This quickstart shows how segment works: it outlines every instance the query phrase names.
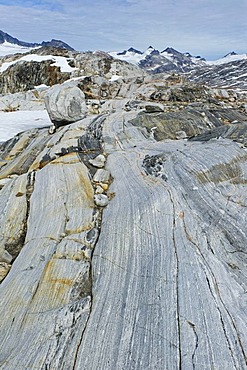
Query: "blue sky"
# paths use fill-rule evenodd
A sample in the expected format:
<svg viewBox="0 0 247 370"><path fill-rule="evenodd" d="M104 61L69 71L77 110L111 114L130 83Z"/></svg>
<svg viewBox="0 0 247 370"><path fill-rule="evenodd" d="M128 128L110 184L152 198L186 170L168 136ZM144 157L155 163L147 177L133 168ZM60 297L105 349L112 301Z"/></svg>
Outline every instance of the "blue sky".
<svg viewBox="0 0 247 370"><path fill-rule="evenodd" d="M160 50L170 46L182 52L188 51L193 54L204 56L209 60L218 58L233 50L239 53L247 53L247 0L234 1L230 0L84 0L44 0L0 0L0 12L1 18L0 29L23 41L36 42L46 41L52 38L61 39L69 44L77 50L103 50L108 51L123 50L131 46L143 51L150 45Z"/></svg>

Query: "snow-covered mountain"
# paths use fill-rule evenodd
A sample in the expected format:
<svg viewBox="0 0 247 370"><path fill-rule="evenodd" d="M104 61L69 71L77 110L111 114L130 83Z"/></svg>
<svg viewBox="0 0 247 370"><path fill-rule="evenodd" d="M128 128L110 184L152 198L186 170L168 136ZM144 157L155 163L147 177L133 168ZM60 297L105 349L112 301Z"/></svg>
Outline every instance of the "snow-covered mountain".
<svg viewBox="0 0 247 370"><path fill-rule="evenodd" d="M147 71L152 73L169 72L187 72L199 68L197 67L215 66L242 60L247 59L247 54L238 54L233 51L228 53L223 57L217 60L211 61L207 61L200 56L192 56L189 52L183 53L178 51L171 47L168 47L162 51L158 50L150 46L143 52L132 47L127 50L120 52L109 52L108 54L118 59L123 60L128 62L139 66Z"/></svg>
<svg viewBox="0 0 247 370"><path fill-rule="evenodd" d="M6 41L2 42L4 43L0 43L0 57L7 56L5 55L10 55L19 53L23 54L29 52L35 48L31 47L28 47L22 46L15 44L10 43Z"/></svg>
<svg viewBox="0 0 247 370"><path fill-rule="evenodd" d="M0 56L3 56L11 54L21 53L25 53L35 48L48 46L55 47L70 50L74 50L72 47L60 40L57 40L53 39L50 41L44 41L41 43L32 43L21 41L14 37L0 30Z"/></svg>
<svg viewBox="0 0 247 370"><path fill-rule="evenodd" d="M238 54L233 51L227 54L223 57L214 61L207 61L203 58L199 56L193 56L189 53L183 53L169 47L162 51L155 49L150 45L144 52L131 48L122 52L110 52L109 54L115 58L120 59L139 66L146 71L153 74L164 72L171 72L185 74L191 81L196 82L206 83L213 86L231 87L235 88L247 89L247 54Z"/></svg>
<svg viewBox="0 0 247 370"><path fill-rule="evenodd" d="M247 57L240 59L236 59L232 61L229 61L229 58L222 58L216 64L216 61L201 68L192 70L186 75L191 81L196 82L207 84L211 86L224 87L233 88L237 88L247 90ZM220 61L224 60L224 62Z"/></svg>
<svg viewBox="0 0 247 370"><path fill-rule="evenodd" d="M207 64L212 65L219 65L224 64L241 60L247 59L247 54L238 54L233 51L224 56L224 57L214 61L207 61Z"/></svg>
<svg viewBox="0 0 247 370"><path fill-rule="evenodd" d="M193 56L189 53L183 53L169 47L160 52L160 51L150 46L143 52L142 52L131 47L131 48L122 52L109 52L109 54L115 58L121 59L137 65L149 72L153 73L170 72L186 72L206 64L205 63L205 60L199 56Z"/></svg>

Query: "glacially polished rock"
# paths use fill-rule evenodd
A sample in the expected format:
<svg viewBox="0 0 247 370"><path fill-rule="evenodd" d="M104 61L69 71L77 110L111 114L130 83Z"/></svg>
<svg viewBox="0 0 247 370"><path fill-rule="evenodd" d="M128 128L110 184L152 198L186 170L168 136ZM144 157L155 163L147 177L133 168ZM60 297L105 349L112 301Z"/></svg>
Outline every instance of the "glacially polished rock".
<svg viewBox="0 0 247 370"><path fill-rule="evenodd" d="M46 129L36 129L20 134L0 147L0 178L12 180L2 182L0 193L0 220L1 248L14 256L14 261L5 265L0 286L0 368L4 370L48 369L57 370L132 370L246 369L247 328L246 323L246 252L247 238L246 231L247 207L246 186L247 180L246 151L241 142L246 131L241 124L229 128L225 137L213 133L202 135L210 128L223 127L221 119L245 118L240 112L218 105L210 104L204 95L201 102L163 102L165 112L141 112L135 103L125 110L126 102L138 96L138 107L145 106L152 92L163 89L162 99L167 96L162 81L153 83L151 76L148 83L140 81L139 86L121 86L127 97L107 101L104 113L88 116L81 120L60 128L51 137ZM102 168L93 167L91 161L104 153L107 159ZM176 138L179 131L184 131L186 135L199 134L198 141ZM180 119L175 125L171 125L177 111ZM95 203L97 199L107 201L107 206Z"/></svg>

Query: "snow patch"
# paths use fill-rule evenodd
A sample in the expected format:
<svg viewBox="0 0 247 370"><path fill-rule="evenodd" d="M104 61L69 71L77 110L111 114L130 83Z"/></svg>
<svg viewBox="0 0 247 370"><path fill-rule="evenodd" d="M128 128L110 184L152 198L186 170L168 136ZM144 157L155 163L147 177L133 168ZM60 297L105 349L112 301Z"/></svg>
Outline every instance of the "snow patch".
<svg viewBox="0 0 247 370"><path fill-rule="evenodd" d="M117 81L118 80L124 77L122 76L116 75L112 75L112 77L108 80L111 82Z"/></svg>
<svg viewBox="0 0 247 370"><path fill-rule="evenodd" d="M114 52L108 52L108 54L115 58L120 60L125 61L132 64L137 65L149 55L154 51L154 49L153 47L149 47L142 53L133 51L129 51L129 50L124 53Z"/></svg>
<svg viewBox="0 0 247 370"><path fill-rule="evenodd" d="M142 55L132 52L127 51L125 54L120 54L117 52L109 52L108 54L112 56L113 58L128 62L129 63L136 65L143 59L144 59L143 54Z"/></svg>
<svg viewBox="0 0 247 370"><path fill-rule="evenodd" d="M10 43L6 41L4 43L0 44L0 57L3 56L10 55L18 53L26 53L31 51L31 50L40 48L40 46L38 47L25 47L15 44Z"/></svg>
<svg viewBox="0 0 247 370"><path fill-rule="evenodd" d="M36 111L24 111L8 112L8 113L0 111L0 142L3 142L13 137L18 133L29 129L36 128L46 127L51 125L51 122L49 118L48 114L46 110L38 110Z"/></svg>
<svg viewBox="0 0 247 370"><path fill-rule="evenodd" d="M34 54L29 54L22 57L17 60L10 62L4 62L0 68L0 73L4 72L6 70L12 65L16 64L17 63L21 63L25 61L29 62L33 61L38 62L40 62L48 60L52 60L54 66L60 67L61 72L71 72L75 70L77 70L77 68L71 67L68 63L70 59L65 57L60 56L46 55L43 56Z"/></svg>
<svg viewBox="0 0 247 370"><path fill-rule="evenodd" d="M219 65L236 61L240 60L247 59L247 54L238 54L234 55L228 55L224 57L214 61L206 61L207 64L212 65Z"/></svg>
<svg viewBox="0 0 247 370"><path fill-rule="evenodd" d="M34 86L34 88L38 90L42 90L50 87L44 84L40 84L42 85Z"/></svg>

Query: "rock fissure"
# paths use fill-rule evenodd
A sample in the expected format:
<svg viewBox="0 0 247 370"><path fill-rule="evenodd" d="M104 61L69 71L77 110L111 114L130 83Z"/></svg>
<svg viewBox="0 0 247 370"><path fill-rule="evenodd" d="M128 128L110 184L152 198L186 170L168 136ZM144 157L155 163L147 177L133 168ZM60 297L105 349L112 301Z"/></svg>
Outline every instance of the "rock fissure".
<svg viewBox="0 0 247 370"><path fill-rule="evenodd" d="M175 206L172 194L169 188L167 191L169 195L170 201L172 205L173 213L172 235L174 252L175 256L176 266L176 277L175 275L176 283L176 318L177 322L178 340L178 369L182 370L182 351L181 336L181 332L180 311L180 303L179 299L180 295L179 288L179 278L180 280L179 271L179 259L177 246L176 241L175 228L176 230L176 219Z"/></svg>
<svg viewBox="0 0 247 370"><path fill-rule="evenodd" d="M194 333L195 337L195 347L192 354L192 363L193 369L196 369L196 365L195 360L196 353L199 343L199 338L194 324L188 321L187 321L190 326L192 329Z"/></svg>
<svg viewBox="0 0 247 370"><path fill-rule="evenodd" d="M222 313L217 303L217 301L215 297L215 295L212 288L208 277L206 277L207 285L208 283L209 290L212 296L216 306L216 308L220 317L220 320L222 328L224 333L225 339L231 355L235 368L235 369L239 369L238 368L235 357L234 356L234 352L231 343L230 338L228 337L226 329L224 320L222 314Z"/></svg>
<svg viewBox="0 0 247 370"><path fill-rule="evenodd" d="M90 163L90 159L94 159L103 153L102 144L102 126L105 119L105 115L102 116L100 115L93 120L90 124L85 135L81 137L78 141L78 145L81 149L79 153L80 158L83 163L85 163L91 175L91 182L95 192L95 185L93 179L95 174L95 170ZM94 226L98 231L95 239L94 237L90 264L89 277L91 284L91 292L90 290L91 303L90 303L88 316L83 330L81 334L80 339L77 345L73 363L72 370L76 370L78 354L84 338L84 334L87 328L91 315L93 308L93 301L94 303L93 294L93 261L94 253L100 234L102 221L102 217L103 209L96 204L94 210ZM92 145L92 142L96 146L96 150ZM82 158L80 154L80 153L82 153Z"/></svg>
<svg viewBox="0 0 247 370"><path fill-rule="evenodd" d="M6 243L5 249L9 252L12 257L12 260L10 265L9 266L7 273L0 281L1 283L7 276L10 271L14 261L15 261L25 244L25 240L27 231L27 224L29 215L30 205L30 198L32 194L34 188L35 178L35 173L33 172L34 173L29 173L26 178L25 190L25 194L24 191L24 186L23 188L23 192L18 192L15 196L25 197L25 201L26 205L23 209L23 218L20 223L19 228L18 239L14 240L11 244ZM7 237L7 240L12 238L12 235L9 235L9 237ZM6 235L2 234L3 239L5 237L6 239Z"/></svg>

